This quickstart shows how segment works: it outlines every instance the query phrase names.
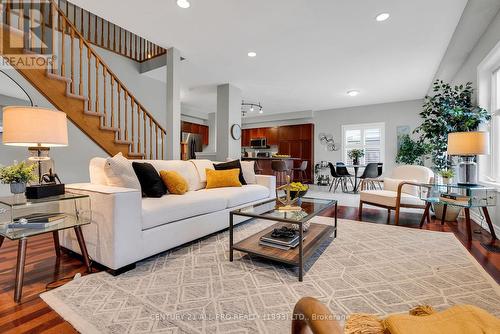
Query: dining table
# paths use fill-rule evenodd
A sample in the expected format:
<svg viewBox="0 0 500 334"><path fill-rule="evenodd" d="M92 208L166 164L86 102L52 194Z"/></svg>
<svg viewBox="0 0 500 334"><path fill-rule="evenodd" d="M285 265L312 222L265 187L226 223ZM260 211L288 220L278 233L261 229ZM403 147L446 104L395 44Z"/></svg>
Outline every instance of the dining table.
<svg viewBox="0 0 500 334"><path fill-rule="evenodd" d="M346 164L345 167L349 168L353 168L354 172L354 183L353 190L350 192L348 193L359 193L359 186L358 179L359 181L358 175L360 167L361 168L365 168L366 166L366 164Z"/></svg>

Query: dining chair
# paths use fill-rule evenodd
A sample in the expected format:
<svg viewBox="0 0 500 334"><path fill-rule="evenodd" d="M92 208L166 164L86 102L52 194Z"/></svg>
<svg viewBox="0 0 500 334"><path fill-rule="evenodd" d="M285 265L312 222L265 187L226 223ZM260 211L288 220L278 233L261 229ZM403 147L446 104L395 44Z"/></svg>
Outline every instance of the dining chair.
<svg viewBox="0 0 500 334"><path fill-rule="evenodd" d="M286 175L290 175L290 170L287 165L285 161L281 160L273 160L271 163L271 167L274 175L276 176L278 186L279 185L283 185L286 181Z"/></svg>
<svg viewBox="0 0 500 334"><path fill-rule="evenodd" d="M378 170L379 168L378 163L368 163L365 168L362 175L358 177L360 180L365 181L366 189L370 190L373 189L377 189L376 185L374 181L379 176L379 172Z"/></svg>
<svg viewBox="0 0 500 334"><path fill-rule="evenodd" d="M354 189L354 184L352 180L353 175L348 172L347 168L343 162L337 162L336 165L336 173L341 177L345 178L346 182L345 183L346 187L342 190L345 192L348 190L347 187L347 181L348 179L350 183L353 189Z"/></svg>
<svg viewBox="0 0 500 334"><path fill-rule="evenodd" d="M329 190L330 193L333 187L335 193L337 189L340 184L342 191L345 191L346 187L346 178L337 174L335 167L330 161L328 164L330 169L330 173L333 179L332 180Z"/></svg>

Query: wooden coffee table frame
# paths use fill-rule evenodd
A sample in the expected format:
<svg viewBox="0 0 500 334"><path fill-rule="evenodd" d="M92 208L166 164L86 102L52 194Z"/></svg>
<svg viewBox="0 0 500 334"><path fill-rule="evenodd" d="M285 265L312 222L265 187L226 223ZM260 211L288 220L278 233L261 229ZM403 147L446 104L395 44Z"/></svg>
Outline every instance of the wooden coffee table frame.
<svg viewBox="0 0 500 334"><path fill-rule="evenodd" d="M235 250L256 256L291 265L298 266L299 270L299 281L302 282L304 273L304 264L314 253L317 248L333 233L333 239L337 238L337 201L333 201L332 204L306 217L305 220L295 221L274 217L265 216L265 213L261 214L244 213L237 210L230 212L229 240L230 252L229 256L231 263L233 260L233 254ZM299 225L299 246L288 250L283 250L273 247L260 245L259 242L261 236L271 231L284 223ZM273 221L277 223L234 244L234 215L242 216ZM303 225L314 217L331 208L333 205L335 209L334 218L334 226L316 223L311 223L309 228L305 235L306 239L304 239Z"/></svg>

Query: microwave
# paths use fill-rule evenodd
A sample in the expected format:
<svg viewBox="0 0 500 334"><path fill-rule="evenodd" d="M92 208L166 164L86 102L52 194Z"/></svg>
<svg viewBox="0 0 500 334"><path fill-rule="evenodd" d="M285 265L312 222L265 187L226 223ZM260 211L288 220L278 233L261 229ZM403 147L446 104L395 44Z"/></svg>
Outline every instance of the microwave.
<svg viewBox="0 0 500 334"><path fill-rule="evenodd" d="M266 148L267 146L267 139L265 138L258 138L256 139L251 139L250 142L250 147L253 148Z"/></svg>

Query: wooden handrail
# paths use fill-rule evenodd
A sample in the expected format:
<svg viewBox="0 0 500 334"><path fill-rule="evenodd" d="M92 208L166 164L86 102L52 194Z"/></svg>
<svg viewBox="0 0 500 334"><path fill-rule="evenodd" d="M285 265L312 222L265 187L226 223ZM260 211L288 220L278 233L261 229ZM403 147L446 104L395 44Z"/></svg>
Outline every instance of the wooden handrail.
<svg viewBox="0 0 500 334"><path fill-rule="evenodd" d="M17 26L21 23L30 25L41 24L43 32L41 38L42 44L32 36L31 30L25 34L24 43L25 49L33 51L44 43L46 30L52 38L52 51L53 66L47 69L48 74L59 76L68 80L67 93L70 97L80 98L85 101L86 111L94 114L102 119L99 123L103 131L115 131L114 139L117 144L128 144L130 156L157 159L163 158L164 152L166 131L145 108L98 54L93 49L89 40L93 34L94 40L105 40L108 47L114 47L123 48L122 40L116 44L116 27L110 23L106 24L108 35L113 31L113 38L104 38L104 30L101 30L101 37L96 29L92 32L92 26L87 26L87 39L84 35L85 29L79 30L67 15L71 15L76 23L77 20L77 9L69 10L66 1L66 13L57 5L56 0L51 0L41 5L40 14L32 9L33 1L29 9L22 5L17 8L10 7L7 1L4 20L6 24ZM134 40L135 46L125 44L128 53L137 57L141 55L138 45L147 45L147 41L140 39L135 35L124 31L125 39L129 38ZM84 15L80 13L80 22L83 29ZM46 6L50 6L51 10L46 13ZM57 38L57 31L61 34L61 38ZM59 57L54 56L60 51ZM92 23L89 15L88 22ZM104 29L104 20L101 24ZM130 110L127 109L130 102ZM97 16L95 22L97 27Z"/></svg>
<svg viewBox="0 0 500 334"><path fill-rule="evenodd" d="M128 95L134 102L137 105L148 115L148 117L152 118L154 123L159 127L161 131L166 132L166 131L154 118L135 97L118 78L118 76L106 65L104 61L92 48L89 42L83 37L75 26L68 19L56 4L55 8L62 18L67 26L68 27L73 30L76 35L82 40L84 44L93 56L98 60L101 65L106 71L107 73L111 75L117 84L120 85L122 90L128 94ZM52 3L55 0L51 0Z"/></svg>

